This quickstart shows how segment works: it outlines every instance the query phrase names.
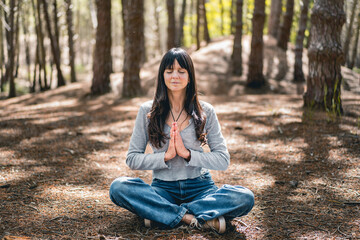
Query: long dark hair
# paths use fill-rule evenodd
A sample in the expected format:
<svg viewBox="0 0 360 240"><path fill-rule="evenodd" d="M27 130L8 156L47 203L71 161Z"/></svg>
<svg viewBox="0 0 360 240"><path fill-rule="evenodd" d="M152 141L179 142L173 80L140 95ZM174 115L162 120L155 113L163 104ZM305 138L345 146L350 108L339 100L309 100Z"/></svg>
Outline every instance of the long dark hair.
<svg viewBox="0 0 360 240"><path fill-rule="evenodd" d="M189 82L186 88L186 94L184 106L184 110L193 118L195 126L196 137L202 144L206 144L206 136L203 132L206 120L206 117L199 102L197 94L197 88L193 63L190 57L186 51L180 48L172 48L164 55L160 64L157 81L156 90L151 111L148 115L149 121L148 129L149 141L154 147L159 148L163 145L168 138L164 132L165 122L170 110L170 104L168 96L167 87L164 80L164 74L165 70L171 68L175 60L175 58L181 67L187 70L189 77Z"/></svg>

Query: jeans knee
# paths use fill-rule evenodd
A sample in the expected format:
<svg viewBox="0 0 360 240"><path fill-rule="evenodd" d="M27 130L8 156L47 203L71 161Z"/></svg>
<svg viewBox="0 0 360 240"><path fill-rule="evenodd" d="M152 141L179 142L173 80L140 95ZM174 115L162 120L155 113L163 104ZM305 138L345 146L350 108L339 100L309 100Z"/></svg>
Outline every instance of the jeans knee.
<svg viewBox="0 0 360 240"><path fill-rule="evenodd" d="M124 193L126 193L128 188L129 182L131 178L127 177L120 177L116 179L112 182L112 183L110 187L109 194L110 192L110 198L112 198L112 200L115 196L120 196Z"/></svg>
<svg viewBox="0 0 360 240"><path fill-rule="evenodd" d="M223 187L231 191L231 195L234 202L239 208L243 209L246 213L250 212L254 205L254 195L252 191L248 189L241 186L236 186L226 185Z"/></svg>

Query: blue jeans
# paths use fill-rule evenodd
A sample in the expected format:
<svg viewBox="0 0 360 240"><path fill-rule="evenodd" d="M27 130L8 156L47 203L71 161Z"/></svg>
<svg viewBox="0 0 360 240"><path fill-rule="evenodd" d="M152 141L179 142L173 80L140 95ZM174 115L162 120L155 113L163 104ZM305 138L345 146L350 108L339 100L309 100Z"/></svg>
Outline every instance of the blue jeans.
<svg viewBox="0 0 360 240"><path fill-rule="evenodd" d="M139 178L120 177L113 181L110 188L110 198L115 204L128 210L136 214L141 217L157 222L160 226L172 228L177 226L186 213L194 215L201 224L208 220L223 216L228 220L245 215L253 208L254 202L254 196L252 192L244 187L239 186L223 185L220 189L215 185L209 173L207 173L197 178L175 181L165 181L154 179L151 186Z"/></svg>

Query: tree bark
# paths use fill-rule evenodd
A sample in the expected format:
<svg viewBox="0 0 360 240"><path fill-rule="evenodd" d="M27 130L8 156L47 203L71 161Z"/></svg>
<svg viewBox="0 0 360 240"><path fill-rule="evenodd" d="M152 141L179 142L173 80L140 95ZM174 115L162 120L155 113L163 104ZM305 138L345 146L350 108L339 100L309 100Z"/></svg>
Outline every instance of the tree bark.
<svg viewBox="0 0 360 240"><path fill-rule="evenodd" d="M45 90L50 88L47 83L46 59L46 55L44 43L44 37L42 28L43 24L42 25L41 10L41 1L37 1L36 6L36 10L35 7L34 0L32 0L32 3L35 17L35 21L37 36L38 47L37 49L39 52L38 60L39 66L39 86L41 91ZM44 83L41 82L41 71L43 74L43 81Z"/></svg>
<svg viewBox="0 0 360 240"><path fill-rule="evenodd" d="M160 9L158 7L158 2L157 0L153 0L154 8L155 27L155 31L157 38L155 45L156 43L156 50L160 56L162 52L161 47L161 42L160 25L160 19L159 21L160 15Z"/></svg>
<svg viewBox="0 0 360 240"><path fill-rule="evenodd" d="M122 97L133 97L141 95L143 93L140 80L140 69L141 53L142 45L141 38L143 37L144 17L143 19L144 7L144 0L122 0L125 21L124 22L125 41L124 48L124 61L123 70L124 74L123 81Z"/></svg>
<svg viewBox="0 0 360 240"><path fill-rule="evenodd" d="M271 0L271 9L268 26L268 34L274 37L275 38L277 38L278 34L279 24L280 26L280 20L282 13L282 0Z"/></svg>
<svg viewBox="0 0 360 240"><path fill-rule="evenodd" d="M252 88L260 88L265 85L265 79L263 75L263 31L265 19L265 0L255 0L255 5L252 22L253 30L251 44L251 50L249 60L249 69L248 73L246 86Z"/></svg>
<svg viewBox="0 0 360 240"><path fill-rule="evenodd" d="M299 23L299 28L297 34L296 42L295 47L295 54L294 75L294 81L297 82L305 82L305 79L302 67L303 46L304 39L305 35L305 31L307 26L308 14L309 0L301 0L300 3L301 7L301 11Z"/></svg>
<svg viewBox="0 0 360 240"><path fill-rule="evenodd" d="M5 63L4 50L4 43L3 38L4 40L3 27L3 21L0 21L0 92L3 92L3 83L2 83L4 79L3 71L4 61ZM0 19L3 19L3 8L0 8Z"/></svg>
<svg viewBox="0 0 360 240"><path fill-rule="evenodd" d="M243 0L237 0L236 3L236 30L234 39L233 52L232 56L233 66L233 74L237 76L241 76L242 74L242 16Z"/></svg>
<svg viewBox="0 0 360 240"><path fill-rule="evenodd" d="M204 22L204 40L208 43L210 43L211 39L210 38L208 27L207 17L205 4L205 0L202 0L202 13L204 21L203 24Z"/></svg>
<svg viewBox="0 0 360 240"><path fill-rule="evenodd" d="M221 35L224 35L224 13L223 0L219 0L220 10L220 29Z"/></svg>
<svg viewBox="0 0 360 240"><path fill-rule="evenodd" d="M29 22L29 18L28 20L29 14L29 10L28 6L23 6L22 23L24 41L25 49L25 58L27 69L27 78L30 86L31 84L31 66L30 68L31 62L30 55L29 36L28 30Z"/></svg>
<svg viewBox="0 0 360 240"><path fill-rule="evenodd" d="M310 46L308 51L309 63L309 75L307 79L307 91L304 95L304 106L308 108L331 111L337 114L342 114L341 95L341 84L342 80L341 69L341 65L344 61L344 53L343 55L340 39L341 31L342 27L346 20L346 16L343 9L344 1L342 0L319 0L314 2L311 19L312 25L311 31L312 35Z"/></svg>
<svg viewBox="0 0 360 240"><path fill-rule="evenodd" d="M51 49L53 54L53 58L57 69L57 76L58 80L57 85L58 87L63 86L66 84L61 70L60 53L60 50L55 37L53 33L52 32L50 18L48 12L47 0L42 0L44 13L45 20L48 33L50 40Z"/></svg>
<svg viewBox="0 0 360 240"><path fill-rule="evenodd" d="M9 93L8 97L11 98L16 96L15 82L14 79L14 72L15 52L14 41L15 29L15 25L14 21L15 15L15 0L11 0L10 3L9 24L9 36L8 49L10 49L8 59L8 67L6 70L6 74L4 75L8 76L9 82Z"/></svg>
<svg viewBox="0 0 360 240"><path fill-rule="evenodd" d="M231 26L231 34L234 34L236 30L235 29L236 20L234 18L234 7L235 3L234 5L235 0L231 0L230 15L231 23L230 28Z"/></svg>
<svg viewBox="0 0 360 240"><path fill-rule="evenodd" d="M350 22L349 23L348 27L346 28L345 39L343 47L344 59L345 57L346 62L348 62L349 49L350 45L351 37L352 36L351 34L353 30L353 24L356 10L357 4L359 0L353 0L353 6L351 10ZM345 62L344 63L345 65Z"/></svg>
<svg viewBox="0 0 360 240"><path fill-rule="evenodd" d="M73 5L71 0L65 0L66 8L66 16L67 28L68 36L69 56L69 63L71 71L71 82L76 82L75 60L74 42L73 39L74 36L73 31L73 20L72 13Z"/></svg>
<svg viewBox="0 0 360 240"><path fill-rule="evenodd" d="M280 31L278 35L278 39L277 46L286 51L287 49L287 45L290 37L291 31L292 22L294 13L294 0L287 0L286 7L286 13L285 13L283 18L283 22L280 28Z"/></svg>
<svg viewBox="0 0 360 240"><path fill-rule="evenodd" d="M356 57L358 50L359 33L360 27L360 12L358 15L357 23L357 27L355 35L355 39L352 52L351 59L348 66L351 69L353 69L355 63Z"/></svg>
<svg viewBox="0 0 360 240"><path fill-rule="evenodd" d="M61 59L60 42L60 35L58 21L58 15L57 4L57 0L53 0L53 11L54 27L55 37L59 51L58 54L59 59Z"/></svg>
<svg viewBox="0 0 360 240"><path fill-rule="evenodd" d="M91 90L92 95L98 95L106 93L110 91L110 85L111 63L109 60L111 57L111 0L96 0L97 18L96 38L96 42L94 51L93 72L93 76ZM138 56L141 58L141 55Z"/></svg>
<svg viewBox="0 0 360 240"><path fill-rule="evenodd" d="M183 32L185 18L186 12L186 0L183 0L182 4L182 8L180 17L179 22L179 28L177 32L178 32L176 43L176 46L180 46L183 45L183 36L184 30Z"/></svg>
<svg viewBox="0 0 360 240"><path fill-rule="evenodd" d="M177 28L176 29L175 12L175 5L174 0L167 0L166 4L167 4L168 19L167 34L167 48L170 49L174 47L175 47L176 43L175 42L176 36L176 32L175 32Z"/></svg>
<svg viewBox="0 0 360 240"><path fill-rule="evenodd" d="M197 18L196 29L196 42L197 48L196 48L197 50L200 49L200 1L202 0L196 0L196 6L197 4L196 9Z"/></svg>

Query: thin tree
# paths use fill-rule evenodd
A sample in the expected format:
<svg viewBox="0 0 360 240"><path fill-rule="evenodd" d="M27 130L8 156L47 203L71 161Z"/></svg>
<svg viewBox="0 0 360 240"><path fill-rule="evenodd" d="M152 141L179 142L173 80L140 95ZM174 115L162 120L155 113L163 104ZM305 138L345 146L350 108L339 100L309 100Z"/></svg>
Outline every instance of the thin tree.
<svg viewBox="0 0 360 240"><path fill-rule="evenodd" d="M210 36L209 34L207 18L207 13L205 5L205 0L202 0L201 8L202 12L202 16L204 20L203 22L204 26L203 24L204 29L203 27L204 33L204 39L208 44L211 40Z"/></svg>
<svg viewBox="0 0 360 240"><path fill-rule="evenodd" d="M74 39L73 28L73 19L72 14L73 5L71 0L65 0L66 10L66 16L67 28L68 36L69 56L69 63L71 71L71 82L76 82L75 60L74 42L73 37Z"/></svg>
<svg viewBox="0 0 360 240"><path fill-rule="evenodd" d="M181 15L180 13L179 24L179 28L177 32L176 46L181 46L183 43L183 37L184 29L183 31L184 26L186 10L186 0L183 0L182 4Z"/></svg>
<svg viewBox="0 0 360 240"><path fill-rule="evenodd" d="M176 30L175 11L175 5L174 0L167 0L166 4L167 6L168 19L167 34L167 48L170 49L176 45L175 38L176 40Z"/></svg>
<svg viewBox="0 0 360 240"><path fill-rule="evenodd" d="M44 15L47 29L48 35L50 39L50 43L54 61L57 69L57 76L58 80L57 85L58 87L63 86L66 84L63 76L61 68L60 55L60 51L56 38L53 33L49 15L48 12L48 7L47 2L46 0L42 0Z"/></svg>
<svg viewBox="0 0 360 240"><path fill-rule="evenodd" d="M268 34L274 37L275 38L277 38L278 35L278 31L280 23L280 19L282 14L282 0L271 0L271 8L270 15L268 23Z"/></svg>
<svg viewBox="0 0 360 240"><path fill-rule="evenodd" d="M111 0L96 0L97 18L96 38L96 42L93 57L94 55L93 68L93 74L91 90L91 94L96 95L107 93L111 90L110 85L111 63L108 61L111 56ZM139 59L141 56L139 54Z"/></svg>
<svg viewBox="0 0 360 240"><path fill-rule="evenodd" d="M249 69L248 73L246 86L252 88L260 88L265 85L265 79L263 75L263 31L265 19L265 0L255 0L254 12L252 22L253 30L251 44L251 50L249 58Z"/></svg>
<svg viewBox="0 0 360 240"><path fill-rule="evenodd" d="M58 20L58 15L57 4L57 0L53 0L53 13L54 29L54 34L57 44L59 50L58 55L59 59L61 59L60 42L60 34Z"/></svg>
<svg viewBox="0 0 360 240"><path fill-rule="evenodd" d="M200 12L200 1L202 0L196 0L196 17L197 15L196 22L196 42L197 48L196 48L197 50L200 49L200 24L201 20L199 19L201 19Z"/></svg>
<svg viewBox="0 0 360 240"><path fill-rule="evenodd" d="M142 43L141 38L143 38L143 34L144 20L143 16L144 12L144 0L122 0L123 13L124 19L124 34L125 38L124 49L124 59L123 70L124 74L123 81L122 97L132 97L140 95L143 93L141 86L140 77L139 75L140 71L141 55Z"/></svg>
<svg viewBox="0 0 360 240"><path fill-rule="evenodd" d="M235 0L231 0L230 14L231 24L230 26L231 30L230 29L231 34L235 34L233 33L237 30L235 30L236 15L234 13L234 9L235 3L234 5Z"/></svg>
<svg viewBox="0 0 360 240"><path fill-rule="evenodd" d="M356 9L358 1L359 0L353 0L353 6L351 9L351 13L349 25L347 26L345 36L345 40L343 46L343 50L345 59L348 64L349 60L348 62L349 59L348 57L349 53L349 50L351 38L351 34L353 30L353 24L355 16ZM345 65L345 62L344 63Z"/></svg>
<svg viewBox="0 0 360 240"><path fill-rule="evenodd" d="M158 6L158 0L153 0L154 10L155 25L154 29L157 39L155 42L156 46L155 44L156 47L155 47L158 54L161 54L161 43L160 38L161 40L160 27L160 10L161 10Z"/></svg>
<svg viewBox="0 0 360 240"><path fill-rule="evenodd" d="M23 13L21 17L22 23L23 34L25 49L25 58L27 69L27 78L30 85L31 87L31 68L30 63L31 65L30 53L29 34L28 30L29 22L29 9L27 5L25 3L23 6Z"/></svg>
<svg viewBox="0 0 360 240"><path fill-rule="evenodd" d="M220 10L220 29L221 35L224 35L224 11L223 0L219 0Z"/></svg>
<svg viewBox="0 0 360 240"><path fill-rule="evenodd" d="M359 33L360 27L360 14L359 12L357 22L357 26L355 36L354 45L353 43L353 48L352 52L351 59L348 66L351 69L353 69L355 63L356 57L358 50Z"/></svg>
<svg viewBox="0 0 360 240"><path fill-rule="evenodd" d="M233 52L232 56L233 68L233 74L237 76L241 76L242 74L242 16L243 0L237 0L236 3L236 30L234 39Z"/></svg>
<svg viewBox="0 0 360 240"><path fill-rule="evenodd" d="M316 0L312 10L311 20L312 24L311 30L312 36L308 52L309 64L309 74L307 80L307 90L304 96L304 106L313 109L319 109L333 111L338 114L342 114L341 91L341 84L342 80L341 69L341 65L345 60L340 41L341 29L346 20L345 13L343 9L344 4L344 0Z"/></svg>
<svg viewBox="0 0 360 240"><path fill-rule="evenodd" d="M294 13L294 0L287 0L286 7L286 11L283 17L283 22L280 28L280 32L278 34L277 42L277 46L286 51L287 49L287 45L290 37L291 31L292 22Z"/></svg>
<svg viewBox="0 0 360 240"><path fill-rule="evenodd" d="M295 53L294 74L294 81L297 82L305 82L305 79L302 67L303 46L304 39L305 35L305 32L307 25L308 16L309 0L300 0L301 10L299 24L299 28L297 34L296 42L295 47Z"/></svg>
<svg viewBox="0 0 360 240"><path fill-rule="evenodd" d="M9 93L8 97L11 98L16 96L15 82L14 77L15 48L14 44L15 39L15 30L16 32L14 20L15 16L15 6L16 0L11 0L10 3L9 24L9 31L8 29L9 34L8 49L9 49L8 62L5 75L9 80Z"/></svg>
<svg viewBox="0 0 360 240"><path fill-rule="evenodd" d="M2 82L4 78L3 68L5 60L4 53L4 43L3 38L4 40L3 27L3 21L0 21L0 92L3 92L3 86ZM2 5L0 8L0 19L3 19L3 10L5 5ZM1 5L3 3L1 2L0 2Z"/></svg>

